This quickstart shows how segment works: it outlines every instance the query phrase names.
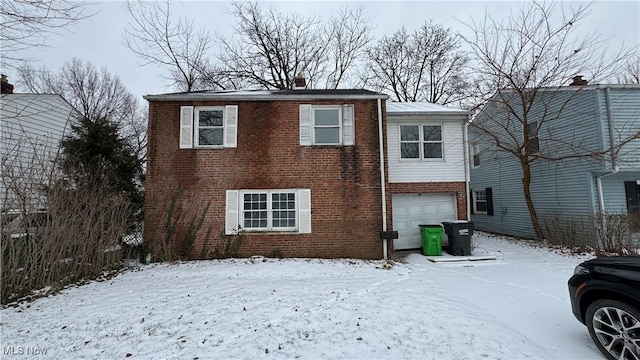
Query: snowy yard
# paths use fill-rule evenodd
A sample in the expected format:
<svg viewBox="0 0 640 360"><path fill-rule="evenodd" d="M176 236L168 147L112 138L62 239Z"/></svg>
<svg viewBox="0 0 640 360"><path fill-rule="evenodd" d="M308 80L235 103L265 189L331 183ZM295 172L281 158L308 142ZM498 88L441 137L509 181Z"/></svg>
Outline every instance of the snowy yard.
<svg viewBox="0 0 640 360"><path fill-rule="evenodd" d="M419 254L411 254L388 270L382 269L382 261L301 259L241 259L142 266L140 271L127 272L110 280L67 289L60 294L15 307L1 309L3 359L34 358L34 354L46 359L154 359L271 358L391 359L602 359L601 355L591 341L585 328L571 314L566 283L577 264L589 257L575 257L481 233L473 236L477 245L473 255L495 255L497 260L459 263L431 263Z"/></svg>

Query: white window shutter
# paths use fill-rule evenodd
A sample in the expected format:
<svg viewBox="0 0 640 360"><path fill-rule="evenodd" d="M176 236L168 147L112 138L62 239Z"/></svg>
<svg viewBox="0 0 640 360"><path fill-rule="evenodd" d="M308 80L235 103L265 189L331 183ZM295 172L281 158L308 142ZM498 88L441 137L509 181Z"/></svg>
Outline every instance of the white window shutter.
<svg viewBox="0 0 640 360"><path fill-rule="evenodd" d="M300 104L299 108L300 126L300 145L311 145L312 143L311 130L312 132L311 116L312 106L308 104Z"/></svg>
<svg viewBox="0 0 640 360"><path fill-rule="evenodd" d="M311 233L311 189L299 189L298 192L298 203L299 207L298 216L298 233Z"/></svg>
<svg viewBox="0 0 640 360"><path fill-rule="evenodd" d="M343 112L343 145L354 145L355 136L354 125L354 105L343 105L342 114Z"/></svg>
<svg viewBox="0 0 640 360"><path fill-rule="evenodd" d="M193 130L193 120L194 106L181 106L180 111L180 148L193 148L193 141L194 137Z"/></svg>
<svg viewBox="0 0 640 360"><path fill-rule="evenodd" d="M239 214L238 210L239 206L239 190L226 190L226 206L225 229L225 234L230 235L237 234L240 229L239 220Z"/></svg>
<svg viewBox="0 0 640 360"><path fill-rule="evenodd" d="M233 148L237 147L237 139L238 117L238 105L226 105L224 113L224 147L228 147Z"/></svg>

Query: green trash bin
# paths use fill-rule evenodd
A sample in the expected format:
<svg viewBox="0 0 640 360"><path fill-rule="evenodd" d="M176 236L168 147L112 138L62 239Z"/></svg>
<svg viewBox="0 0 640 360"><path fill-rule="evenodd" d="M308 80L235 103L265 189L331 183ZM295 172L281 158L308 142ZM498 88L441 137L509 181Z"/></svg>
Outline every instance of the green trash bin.
<svg viewBox="0 0 640 360"><path fill-rule="evenodd" d="M419 225L421 234L423 255L432 256L441 256L442 254L441 238L442 238L443 229L441 225Z"/></svg>

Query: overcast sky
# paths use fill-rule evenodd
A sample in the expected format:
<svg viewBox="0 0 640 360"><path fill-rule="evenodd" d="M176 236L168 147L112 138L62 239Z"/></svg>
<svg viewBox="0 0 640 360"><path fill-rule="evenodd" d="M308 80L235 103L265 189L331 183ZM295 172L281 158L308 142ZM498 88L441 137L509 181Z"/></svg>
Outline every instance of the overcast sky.
<svg viewBox="0 0 640 360"><path fill-rule="evenodd" d="M121 1L92 2L85 12L94 15L48 39L50 47L29 52L21 55L36 59L33 64L38 68L45 64L49 69L59 69L64 62L74 57L90 62L99 67L105 67L113 74L117 75L132 93L138 96L174 91L161 76L163 70L154 65L140 66L141 60L123 45L122 34L131 20ZM404 26L410 31L419 28L426 20L432 20L463 34L467 32L463 23L469 23L471 19L482 20L486 12L495 18L506 17L523 5L522 1L308 1L260 1L263 8L273 7L282 12L294 12L303 15L316 15L326 18L343 7L363 7L366 15L375 27L373 34L376 38L392 33ZM609 39L611 49L619 49L622 44L629 46L640 44L640 0L622 1L597 0L592 6L590 15L579 26L580 31L586 33L599 32L604 39ZM206 26L211 33L230 35L235 21L228 13L230 2L203 0L177 3L173 6L176 13L194 20L197 26ZM561 5L566 9L586 4L585 2L566 1ZM9 81L13 83L18 82L14 71L8 71ZM24 91L18 87L17 92Z"/></svg>

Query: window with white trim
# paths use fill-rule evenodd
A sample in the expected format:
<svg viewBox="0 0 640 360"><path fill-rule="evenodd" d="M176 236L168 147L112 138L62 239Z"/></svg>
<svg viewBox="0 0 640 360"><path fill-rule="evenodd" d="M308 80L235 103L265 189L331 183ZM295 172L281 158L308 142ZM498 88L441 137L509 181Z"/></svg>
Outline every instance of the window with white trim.
<svg viewBox="0 0 640 360"><path fill-rule="evenodd" d="M400 125L400 155L401 159L443 159L443 150L442 125Z"/></svg>
<svg viewBox="0 0 640 360"><path fill-rule="evenodd" d="M478 141L475 141L471 143L471 149L472 167L478 167L480 164L480 146Z"/></svg>
<svg viewBox="0 0 640 360"><path fill-rule="evenodd" d="M340 145L354 145L354 105L322 105L300 104L300 145L319 145L323 146Z"/></svg>
<svg viewBox="0 0 640 360"><path fill-rule="evenodd" d="M240 231L267 231L311 233L310 189L287 189L285 190L227 190L226 234L231 234Z"/></svg>
<svg viewBox="0 0 640 360"><path fill-rule="evenodd" d="M296 212L296 191L277 191L247 191L242 193L242 228L245 230L263 230L292 231L296 230L296 221L297 217Z"/></svg>
<svg viewBox="0 0 640 360"><path fill-rule="evenodd" d="M225 106L182 106L180 113L180 148L214 148L237 147L238 105L227 105Z"/></svg>
<svg viewBox="0 0 640 360"><path fill-rule="evenodd" d="M479 214L487 214L487 201L486 190L474 190L473 193L473 207L474 213Z"/></svg>
<svg viewBox="0 0 640 360"><path fill-rule="evenodd" d="M195 146L223 146L224 132L224 107L195 107Z"/></svg>
<svg viewBox="0 0 640 360"><path fill-rule="evenodd" d="M341 145L341 108L333 106L314 106L312 119L314 128L313 135L313 143L316 145Z"/></svg>
<svg viewBox="0 0 640 360"><path fill-rule="evenodd" d="M528 132L527 147L529 154L535 154L539 153L539 149L538 126L538 121L532 121L527 123L527 134Z"/></svg>

